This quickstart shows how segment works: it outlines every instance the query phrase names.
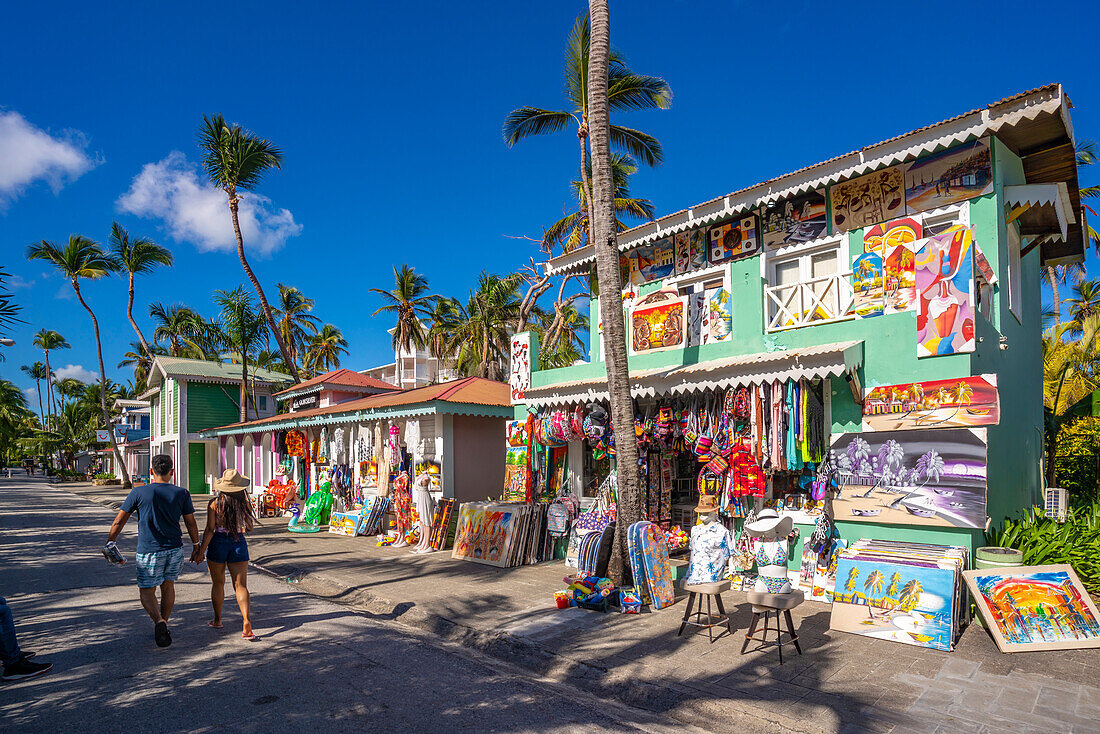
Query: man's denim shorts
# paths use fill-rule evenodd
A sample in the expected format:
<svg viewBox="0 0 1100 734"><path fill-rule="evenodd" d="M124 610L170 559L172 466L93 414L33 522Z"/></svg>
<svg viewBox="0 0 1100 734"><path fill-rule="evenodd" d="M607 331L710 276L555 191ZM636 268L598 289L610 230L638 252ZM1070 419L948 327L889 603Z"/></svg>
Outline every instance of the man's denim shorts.
<svg viewBox="0 0 1100 734"><path fill-rule="evenodd" d="M173 581L177 580L183 561L183 546L177 548L157 551L152 553L139 553L135 555L137 574L137 581L139 588L152 588L160 585L166 581Z"/></svg>

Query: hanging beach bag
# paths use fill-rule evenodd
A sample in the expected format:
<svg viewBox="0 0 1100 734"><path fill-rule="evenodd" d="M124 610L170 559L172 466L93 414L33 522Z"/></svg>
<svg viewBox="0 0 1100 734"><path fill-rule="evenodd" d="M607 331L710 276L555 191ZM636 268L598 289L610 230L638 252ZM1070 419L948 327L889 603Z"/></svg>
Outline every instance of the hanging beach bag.
<svg viewBox="0 0 1100 734"><path fill-rule="evenodd" d="M558 500L549 505L547 509L547 530L550 535L556 537L560 537L565 535L569 532L570 526L570 511L562 501Z"/></svg>

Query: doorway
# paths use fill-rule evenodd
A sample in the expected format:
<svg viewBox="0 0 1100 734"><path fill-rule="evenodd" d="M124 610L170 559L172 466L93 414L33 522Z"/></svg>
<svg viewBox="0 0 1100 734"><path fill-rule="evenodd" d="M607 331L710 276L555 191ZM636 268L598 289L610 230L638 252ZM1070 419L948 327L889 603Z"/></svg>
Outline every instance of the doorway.
<svg viewBox="0 0 1100 734"><path fill-rule="evenodd" d="M206 447L204 443L188 443L188 489L191 494L209 494L209 487L206 481L205 461Z"/></svg>

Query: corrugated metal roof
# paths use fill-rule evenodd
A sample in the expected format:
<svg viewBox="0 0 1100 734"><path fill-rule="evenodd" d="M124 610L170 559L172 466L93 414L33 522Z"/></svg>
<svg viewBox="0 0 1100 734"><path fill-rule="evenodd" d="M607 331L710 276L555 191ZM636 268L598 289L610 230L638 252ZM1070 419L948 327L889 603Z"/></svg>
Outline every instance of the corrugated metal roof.
<svg viewBox="0 0 1100 734"><path fill-rule="evenodd" d="M275 394L276 398L306 391L310 389L328 385L355 390L361 388L364 392L372 390L384 390L391 391L399 389L396 385L344 368L340 368L309 379Z"/></svg>
<svg viewBox="0 0 1100 734"><path fill-rule="evenodd" d="M204 433L216 433L220 431L240 432L239 429L251 429L262 430L268 426L280 425L288 422L366 412L421 408L427 412L437 404L480 406L488 408L510 408L510 388L507 384L478 377L466 377L458 380L401 391L368 396L335 405L282 414L258 420L241 423L235 423L212 429L207 429Z"/></svg>
<svg viewBox="0 0 1100 734"><path fill-rule="evenodd" d="M182 377L239 382L241 378L241 365L235 364L187 358L158 355L154 361L154 366L159 366L159 371L151 368L150 375L155 378L155 383L159 384L161 376ZM278 384L289 384L294 380L288 375L265 369L254 369L250 367L249 374L251 378L263 383Z"/></svg>
<svg viewBox="0 0 1100 734"><path fill-rule="evenodd" d="M847 341L792 349L750 354L684 365L631 373L631 392L634 397L688 394L741 385L759 384L780 380L836 376L858 369L863 360L863 341ZM596 400L608 400L608 393L605 376L530 388L525 393L526 402L532 405L564 405Z"/></svg>

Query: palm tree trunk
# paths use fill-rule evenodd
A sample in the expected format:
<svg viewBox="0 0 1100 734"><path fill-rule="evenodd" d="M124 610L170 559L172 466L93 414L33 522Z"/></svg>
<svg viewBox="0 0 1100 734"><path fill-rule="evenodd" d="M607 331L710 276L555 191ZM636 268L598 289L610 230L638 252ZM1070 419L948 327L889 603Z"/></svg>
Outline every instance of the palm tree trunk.
<svg viewBox="0 0 1100 734"><path fill-rule="evenodd" d="M627 529L641 519L640 490L637 443L633 428L634 412L630 388L624 317L621 297L622 287L614 225L613 198L609 137L608 82L610 39L609 0L589 0L591 23L588 81L590 140L592 148L593 192L591 225L599 290L612 423L616 442L616 466L618 490L618 517L609 574L617 586L624 581Z"/></svg>
<svg viewBox="0 0 1100 734"><path fill-rule="evenodd" d="M47 429L49 429L52 421L52 373L49 360L49 350L44 350L46 370L46 388L47 394L46 407L50 409L47 412Z"/></svg>
<svg viewBox="0 0 1100 734"><path fill-rule="evenodd" d="M242 378L239 399L239 420L242 424L247 421L247 386L248 380L247 361L242 352L241 358L242 370Z"/></svg>
<svg viewBox="0 0 1100 734"><path fill-rule="evenodd" d="M97 349L97 354L100 371L100 400L103 420L107 431L113 454L121 476L123 489L132 489L132 483L122 456L115 439L115 435L111 423L106 401L106 377L98 321L93 311L84 300L77 282L74 278L71 283L79 301L89 314L92 320Z"/></svg>
<svg viewBox="0 0 1100 734"><path fill-rule="evenodd" d="M1059 296L1058 279L1056 275L1052 275L1050 278L1050 286L1051 284L1055 313L1055 321L1056 327L1061 327L1061 305Z"/></svg>
<svg viewBox="0 0 1100 734"><path fill-rule="evenodd" d="M589 134L587 115L582 121L578 131L581 157L580 166L582 185L582 207L586 216L585 232L588 244L592 242L592 214L592 185L588 173L587 150Z"/></svg>
<svg viewBox="0 0 1100 734"><path fill-rule="evenodd" d="M127 315L131 325L138 337L145 355L152 360L152 354L151 349L138 326L132 314L133 305L135 297L134 276L132 272L129 275L128 298Z"/></svg>
<svg viewBox="0 0 1100 734"><path fill-rule="evenodd" d="M280 332L274 319L272 311L261 286L246 258L244 250L242 233L240 229L238 213L239 201L235 190L230 190L229 195L229 203L232 221L236 239L238 256L247 276L256 292L269 327L278 345L280 352L290 371L292 377L296 383L301 382L298 372L297 366L291 358Z"/></svg>
<svg viewBox="0 0 1100 734"><path fill-rule="evenodd" d="M45 417L43 407L43 401L41 391L41 380L37 378L36 383L36 392L40 408L40 419L44 428L45 428Z"/></svg>

